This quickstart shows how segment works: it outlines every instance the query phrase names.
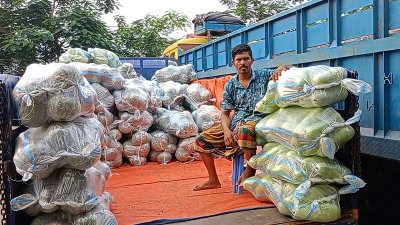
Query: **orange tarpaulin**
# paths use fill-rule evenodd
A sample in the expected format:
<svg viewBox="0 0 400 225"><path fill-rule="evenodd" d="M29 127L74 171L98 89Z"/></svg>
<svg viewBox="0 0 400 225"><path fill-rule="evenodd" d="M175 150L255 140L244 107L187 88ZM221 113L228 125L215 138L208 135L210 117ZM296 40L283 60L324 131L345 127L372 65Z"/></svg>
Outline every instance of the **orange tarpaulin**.
<svg viewBox="0 0 400 225"><path fill-rule="evenodd" d="M106 190L110 192L114 197L114 202L110 208L115 215L119 225L129 225L137 223L159 219L163 219L195 217L219 213L237 209L247 208L272 205L267 203L262 203L258 201L247 191L240 195L234 194L232 190L231 180L232 162L225 159L215 159L218 174L222 184L222 188L213 190L195 191L191 190L194 186L207 180L207 173L205 168L201 161L197 161L189 163L184 163L173 161L166 165L162 165L158 163L150 162L141 167L125 166L117 169L113 169L113 174L107 183Z"/></svg>
<svg viewBox="0 0 400 225"><path fill-rule="evenodd" d="M212 94L213 98L217 99L216 100L213 104L214 105L220 109L220 103L222 100L222 95L224 88L225 84L231 79L232 75L225 75L227 76L216 78L207 79L197 80L192 83L198 83L207 88Z"/></svg>

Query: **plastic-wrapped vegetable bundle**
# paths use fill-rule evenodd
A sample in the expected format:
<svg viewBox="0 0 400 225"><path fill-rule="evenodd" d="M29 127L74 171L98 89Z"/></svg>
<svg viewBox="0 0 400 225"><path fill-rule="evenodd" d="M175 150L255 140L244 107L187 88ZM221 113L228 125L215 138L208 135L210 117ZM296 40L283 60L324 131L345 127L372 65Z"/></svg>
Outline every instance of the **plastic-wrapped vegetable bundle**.
<svg viewBox="0 0 400 225"><path fill-rule="evenodd" d="M360 188L365 187L365 182L353 175L349 169L337 161L323 157L315 156L305 157L299 156L296 152L292 151L277 143L267 143L261 152L254 156L248 161L248 165L255 169L260 170L273 177L295 184L301 184L296 192L300 195L307 193L311 185L315 183L328 183L349 184L340 190L351 190L355 193Z"/></svg>
<svg viewBox="0 0 400 225"><path fill-rule="evenodd" d="M106 108L110 111L114 111L113 110L115 106L115 100L114 96L110 93L108 89L104 88L104 87L97 83L92 83L91 85L96 92L98 97L98 101Z"/></svg>
<svg viewBox="0 0 400 225"><path fill-rule="evenodd" d="M179 66L175 66L171 65L169 66L156 71L152 79L158 82L164 82L171 81L178 82L184 84L188 84L197 79L197 75L194 69L193 65L189 64L187 65Z"/></svg>
<svg viewBox="0 0 400 225"><path fill-rule="evenodd" d="M121 153L116 154L116 159L112 161L104 161L104 163L105 163L111 168L117 168L122 166L123 165L123 161L122 150ZM121 147L122 149L122 144Z"/></svg>
<svg viewBox="0 0 400 225"><path fill-rule="evenodd" d="M93 166L93 167L97 169L104 177L106 181L107 181L110 176L111 176L111 170L109 166L103 162L99 161Z"/></svg>
<svg viewBox="0 0 400 225"><path fill-rule="evenodd" d="M108 128L110 124L111 125L114 122L116 117L105 107L104 106L101 102L97 102L96 105L94 114L95 113L97 117L97 118L102 124L103 126Z"/></svg>
<svg viewBox="0 0 400 225"><path fill-rule="evenodd" d="M139 130L146 131L150 128L153 122L153 116L148 112L146 111L138 113L132 114L125 112L120 112L120 121L118 125L118 128L122 133L127 134L131 134L131 133L139 131Z"/></svg>
<svg viewBox="0 0 400 225"><path fill-rule="evenodd" d="M175 156L178 161L185 162L196 160L200 160L200 156L198 152L195 152L194 147L194 137L189 137L191 138L180 139L178 143L178 147L175 153Z"/></svg>
<svg viewBox="0 0 400 225"><path fill-rule="evenodd" d="M117 129L113 129L109 131L108 135L113 139L117 140L117 141L121 140L122 136L122 132Z"/></svg>
<svg viewBox="0 0 400 225"><path fill-rule="evenodd" d="M261 173L263 174L257 174L256 176L250 177L243 181L243 187L244 189L249 191L258 201L265 202L271 202L271 200L269 197L268 193L265 189L267 185L267 179L271 178L265 174ZM280 206L281 208L285 209L285 207L284 206Z"/></svg>
<svg viewBox="0 0 400 225"><path fill-rule="evenodd" d="M134 113L138 111L146 111L148 107L149 103L149 94L144 90L140 83L132 82L127 82L122 90L118 90L114 91L115 103L119 111L124 111L132 113Z"/></svg>
<svg viewBox="0 0 400 225"><path fill-rule="evenodd" d="M164 95L162 101L164 107L168 109L174 109L178 110L179 109L183 109L184 100L186 92L187 84L181 84L176 82L170 81L163 83L160 84L160 87L164 93Z"/></svg>
<svg viewBox="0 0 400 225"><path fill-rule="evenodd" d="M110 162L117 161L120 159L120 155L122 155L123 149L123 147L121 143L114 139L106 135L106 149L105 147L102 151L101 158L102 161Z"/></svg>
<svg viewBox="0 0 400 225"><path fill-rule="evenodd" d="M310 108L326 106L346 100L347 94L347 90L356 95L364 94L372 91L372 87L363 81L354 79L347 78L347 69L340 67L332 67L321 65L302 68L292 68L289 70L283 72L278 81L270 81L268 84L268 91L262 100L257 103L255 111L271 114L280 107L285 107L295 105L306 108Z"/></svg>
<svg viewBox="0 0 400 225"><path fill-rule="evenodd" d="M221 112L218 108L212 105L201 105L200 108L195 111L192 112L193 118L200 132L204 131L221 122L220 118Z"/></svg>
<svg viewBox="0 0 400 225"><path fill-rule="evenodd" d="M110 204L112 197L110 193L104 192L100 199L100 203L94 207L91 211L77 215L73 215L60 211L48 214L42 214L33 220L32 225L42 225L44 224L61 225L118 225L116 218L110 210Z"/></svg>
<svg viewBox="0 0 400 225"><path fill-rule="evenodd" d="M133 65L130 63L122 63L121 66L118 67L118 69L123 77L126 79L137 78L138 76L138 75L134 69Z"/></svg>
<svg viewBox="0 0 400 225"><path fill-rule="evenodd" d="M296 151L300 156L309 156L316 155L326 157L333 159L336 151L344 146L346 142L350 140L354 135L354 131L350 124L360 121L361 111L357 111L353 117L346 121L344 121L340 114L330 107L312 108L308 109L295 106L283 108L272 114L267 116L258 123L255 128L257 137L258 145L264 145L266 141L270 141L277 142L292 150Z"/></svg>
<svg viewBox="0 0 400 225"><path fill-rule="evenodd" d="M147 90L150 95L149 107L148 109L151 113L155 113L157 109L162 107L162 101L164 97L164 92L161 88L159 84L155 81L142 80L143 82L143 87Z"/></svg>
<svg viewBox="0 0 400 225"><path fill-rule="evenodd" d="M244 180L244 187L249 186L245 183L258 183L264 186L265 196L272 201L280 212L280 213L291 216L297 220L308 220L316 222L330 222L339 219L341 215L341 211L339 201L339 196L340 194L333 185L321 184L311 186L310 190L301 200L294 193L298 186L281 180L270 177L264 174L260 174ZM263 194L259 193L257 194L260 196Z"/></svg>
<svg viewBox="0 0 400 225"><path fill-rule="evenodd" d="M15 164L17 172L23 176L23 180L26 181L32 178L37 179L43 178L49 176L56 168L71 168L85 170L91 167L100 159L101 151L101 139L104 135L100 122L94 118L78 118L71 122L56 122L50 125L35 128L31 128L20 134L16 140L15 154L13 160Z"/></svg>
<svg viewBox="0 0 400 225"><path fill-rule="evenodd" d="M99 48L88 48L88 52L92 54L93 56L93 62L96 64L105 64L113 68L116 68L120 66L121 64L120 60L119 62L119 57L114 53L108 50Z"/></svg>
<svg viewBox="0 0 400 225"><path fill-rule="evenodd" d="M172 161L173 155L170 153L166 151L159 152L151 150L149 156L150 161L155 162L159 162L161 164L165 165Z"/></svg>
<svg viewBox="0 0 400 225"><path fill-rule="evenodd" d="M83 76L80 71L73 66L69 64L54 63L46 65L32 64L27 67L25 73L16 85L14 89L13 96L19 109L19 113L22 123L28 127L38 127L56 121L71 121L79 116L89 114L94 112L97 95L94 90Z"/></svg>
<svg viewBox="0 0 400 225"><path fill-rule="evenodd" d="M114 68L110 68L109 66L105 65L99 65L92 63L87 64L75 62L75 63L70 64L73 65L80 70L86 79L91 83L98 83L109 90L119 90L123 88L125 81L118 69Z"/></svg>
<svg viewBox="0 0 400 225"><path fill-rule="evenodd" d="M188 85L186 89L185 102L188 106L188 108L192 111L196 110L202 105L210 104L212 99L212 95L210 91L203 86L197 83L193 83L193 84Z"/></svg>
<svg viewBox="0 0 400 225"><path fill-rule="evenodd" d="M180 112L167 110L168 109L159 108L157 111L157 116L158 116L155 120L155 124L162 130L177 137L182 138L186 138L194 136L198 133L198 129L194 121L191 113L187 111Z"/></svg>
<svg viewBox="0 0 400 225"><path fill-rule="evenodd" d="M139 166L143 166L147 161L147 157L150 151L150 147L151 135L144 131L139 131L134 134L133 134L131 139L124 142L123 147L123 153L124 157L126 157L132 165Z"/></svg>
<svg viewBox="0 0 400 225"><path fill-rule="evenodd" d="M54 212L59 209L70 214L76 215L90 210L99 203L99 196L104 192L106 180L101 171L97 170L94 166L85 171L73 169L60 169L53 172L50 176L43 179L38 179L32 180L24 190L22 195L18 196L11 200L11 204L12 210L17 211L24 210L24 212L31 216L35 216L42 212L49 213Z"/></svg>
<svg viewBox="0 0 400 225"><path fill-rule="evenodd" d="M90 53L80 48L69 48L67 51L62 54L59 58L59 62L62 63L68 63L75 62L88 63L92 62L93 58L93 55Z"/></svg>
<svg viewBox="0 0 400 225"><path fill-rule="evenodd" d="M164 151L168 150L171 153L175 153L176 149L177 140L174 136L162 131L158 130L151 133L151 149L158 152ZM166 147L170 145L175 146L175 150L172 150L174 149L170 147Z"/></svg>

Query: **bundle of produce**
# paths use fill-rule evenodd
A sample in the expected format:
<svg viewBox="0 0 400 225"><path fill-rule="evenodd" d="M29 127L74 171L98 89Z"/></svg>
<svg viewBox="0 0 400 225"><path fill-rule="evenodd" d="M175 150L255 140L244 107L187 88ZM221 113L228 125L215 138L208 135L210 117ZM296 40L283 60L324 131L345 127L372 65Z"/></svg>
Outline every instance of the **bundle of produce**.
<svg viewBox="0 0 400 225"><path fill-rule="evenodd" d="M150 95L149 107L148 110L152 113L154 114L158 108L161 108L163 104L164 91L156 81L150 81L143 79L142 78L143 83L143 87L147 90Z"/></svg>
<svg viewBox="0 0 400 225"><path fill-rule="evenodd" d="M98 161L93 167L97 169L97 170L101 172L101 173L104 177L106 181L107 181L110 176L111 176L111 168L106 164L104 162Z"/></svg>
<svg viewBox="0 0 400 225"><path fill-rule="evenodd" d="M343 190L353 190L354 193L360 188L364 187L365 183L359 178L353 175L350 169L349 169L337 161L329 159L325 157L315 156L305 157L299 156L296 152L292 151L277 143L269 143L264 146L262 151L253 157L248 161L248 165L255 169L260 170L273 177L295 184L300 184L299 189L295 191L300 195L303 195L309 191L311 184L320 183L329 183L346 184L347 186L343 187Z"/></svg>
<svg viewBox="0 0 400 225"><path fill-rule="evenodd" d="M175 153L175 156L178 161L185 162L196 160L200 160L200 154L194 150L194 137L189 137L191 138L180 139L178 143L178 147Z"/></svg>
<svg viewBox="0 0 400 225"><path fill-rule="evenodd" d="M186 89L185 102L188 108L192 111L193 111L197 110L200 106L210 104L212 100L212 95L210 91L208 89L201 85L197 83L193 83L193 84L188 85Z"/></svg>
<svg viewBox="0 0 400 225"><path fill-rule="evenodd" d="M37 127L48 124L55 121L71 121L79 116L94 113L97 94L84 77L80 71L70 64L53 63L46 65L32 64L28 66L24 74L16 85L13 92L13 96L19 109L19 113L22 123L28 127Z"/></svg>
<svg viewBox="0 0 400 225"><path fill-rule="evenodd" d="M165 165L172 161L173 157L174 156L170 153L166 151L159 152L151 150L149 156L150 161L155 162L157 162L161 164Z"/></svg>
<svg viewBox="0 0 400 225"><path fill-rule="evenodd" d="M101 160L105 162L112 162L116 161L119 162L122 155L123 149L123 147L121 143L116 140L111 138L111 137L106 135L106 146L103 150L102 148Z"/></svg>
<svg viewBox="0 0 400 225"><path fill-rule="evenodd" d="M99 84L97 83L92 83L91 85L96 92L98 97L99 98L97 98L100 103L111 112L114 111L115 105L115 99L113 95L113 94L110 93L110 91Z"/></svg>
<svg viewBox="0 0 400 225"><path fill-rule="evenodd" d="M13 160L15 164L17 172L23 176L22 180L26 181L32 178L37 179L44 178L50 175L56 168L72 168L81 170L85 170L91 167L100 159L101 151L101 140L104 136L102 126L98 120L94 118L85 118L80 117L70 122L57 122L44 126L36 128L30 128L26 131L20 134L16 140L15 154Z"/></svg>
<svg viewBox="0 0 400 225"><path fill-rule="evenodd" d="M116 118L101 102L97 101L95 108L95 112L94 112L97 118L105 128L107 128L114 122Z"/></svg>
<svg viewBox="0 0 400 225"><path fill-rule="evenodd" d="M137 78L138 76L138 75L134 69L133 65L130 63L123 63L118 67L118 71L119 70L121 75L126 79Z"/></svg>
<svg viewBox="0 0 400 225"><path fill-rule="evenodd" d="M165 108L178 110L180 111L184 109L183 107L185 95L186 93L187 84L181 84L176 82L170 81L164 83L160 83L160 87L164 93L162 100L162 103Z"/></svg>
<svg viewBox="0 0 400 225"><path fill-rule="evenodd" d="M117 140L117 141L121 140L122 136L122 132L117 129L113 129L109 131L108 134L111 138Z"/></svg>
<svg viewBox="0 0 400 225"><path fill-rule="evenodd" d="M178 66L171 65L167 67L157 70L152 78L152 80L154 80L161 83L162 82L172 81L177 82L184 84L188 84L197 79L197 75L194 69L193 65L189 64L188 65Z"/></svg>
<svg viewBox="0 0 400 225"><path fill-rule="evenodd" d="M65 169L65 168L54 171L50 176L42 179L36 179L29 182L29 183L22 192L23 194L12 199L10 203L11 203L12 210L17 211L24 210L24 212L31 216L35 216L42 212L49 213L61 210L67 213L75 215L89 211L98 204L100 199L99 196L104 192L106 180L101 171L97 170L94 166L85 171L73 169Z"/></svg>
<svg viewBox="0 0 400 225"><path fill-rule="evenodd" d="M339 219L341 215L341 211L339 201L339 197L342 193L338 192L334 185L320 184L311 186L309 192L301 199L299 199L295 192L298 187L298 185L281 180L273 178L265 174L260 174L244 180L244 188L248 190L253 194L257 195L259 199L270 199L281 213L292 217L297 220L308 220L316 222L330 222ZM256 193L253 188L258 185L261 185L265 188L258 188Z"/></svg>
<svg viewBox="0 0 400 225"><path fill-rule="evenodd" d="M155 120L155 124L162 130L179 138L186 138L194 136L198 133L198 129L191 113L187 111L180 112L167 110L168 109L159 108L157 111L157 117Z"/></svg>
<svg viewBox="0 0 400 225"><path fill-rule="evenodd" d="M90 211L82 214L77 215L73 215L60 211L48 214L42 214L33 220L32 225L54 224L61 225L118 225L116 218L110 210L110 204L112 197L110 193L104 192L101 198L100 203L96 206Z"/></svg>
<svg viewBox="0 0 400 225"><path fill-rule="evenodd" d="M119 57L114 53L108 50L99 48L88 48L88 52L92 54L93 56L93 63L98 64L105 64L111 67L112 68L116 68L120 66L121 64L120 60L119 62Z"/></svg>
<svg viewBox="0 0 400 225"><path fill-rule="evenodd" d="M138 112L134 114L132 114L125 112L120 112L119 114L120 118L118 126L118 128L122 133L127 134L131 134L131 133L139 131L139 130L146 131L150 128L153 122L153 117L149 112L145 111L141 112Z"/></svg>
<svg viewBox="0 0 400 225"><path fill-rule="evenodd" d="M123 156L126 157L131 164L137 166L143 166L147 161L147 157L150 151L150 147L151 135L144 131L138 131L132 135L132 138L124 142L123 147Z"/></svg>
<svg viewBox="0 0 400 225"><path fill-rule="evenodd" d="M125 80L120 73L118 69L109 67L110 66L104 65L99 65L92 63L88 63L90 64L76 62L70 64L73 65L78 69L80 70L87 80L91 83L98 83L109 90L118 90L122 89L124 84Z"/></svg>
<svg viewBox="0 0 400 225"><path fill-rule="evenodd" d="M363 81L354 79L347 78L348 71L344 68L340 67L331 67L322 65L303 68L291 68L290 70L284 71L278 80L269 82L267 93L261 101L257 103L255 111L269 114L274 112L280 108L295 105L306 108L310 108L326 106L339 102L344 101L348 95L348 91L356 95L364 94L372 91L372 87Z"/></svg>
<svg viewBox="0 0 400 225"><path fill-rule="evenodd" d="M221 112L218 108L212 105L201 105L200 108L192 112L193 118L200 132L204 131L221 122L220 118Z"/></svg>
<svg viewBox="0 0 400 225"><path fill-rule="evenodd" d="M350 140L354 135L354 129L349 125L359 121L361 115L361 111L357 111L353 117L345 122L339 113L330 107L310 108L308 109L297 106L292 106L285 108L281 108L276 112L262 119L256 126L257 144L262 146L267 142L277 142L292 150L296 151L300 156L309 156L316 155L326 157L333 159L336 151L344 146L346 142Z"/></svg>
<svg viewBox="0 0 400 225"><path fill-rule="evenodd" d="M145 91L141 85L135 82L127 82L123 89L114 91L115 103L118 110L121 111L132 113L134 113L138 111L146 111L148 107L149 103L149 98L150 98L149 94Z"/></svg>
<svg viewBox="0 0 400 225"><path fill-rule="evenodd" d="M177 146L176 147L177 142L177 138L165 132L158 130L151 133L152 138L150 143L151 147L150 158L151 161L156 161L162 164L166 164L170 162L173 158L173 154L176 152Z"/></svg>
<svg viewBox="0 0 400 225"><path fill-rule="evenodd" d="M80 48L69 48L67 51L62 54L59 58L59 62L62 63L80 62L83 63L89 63L93 61L93 55L90 53Z"/></svg>

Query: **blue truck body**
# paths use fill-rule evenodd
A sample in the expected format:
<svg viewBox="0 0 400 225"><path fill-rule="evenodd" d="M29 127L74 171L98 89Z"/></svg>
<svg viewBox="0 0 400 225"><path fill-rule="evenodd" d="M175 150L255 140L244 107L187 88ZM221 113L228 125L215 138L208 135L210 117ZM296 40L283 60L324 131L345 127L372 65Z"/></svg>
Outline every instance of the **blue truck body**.
<svg viewBox="0 0 400 225"><path fill-rule="evenodd" d="M176 64L176 59L172 58L162 57L121 57L120 60L123 63L131 63L133 66L136 72L141 74L142 76L148 80L151 80L152 77L156 71L165 67L166 67L171 64Z"/></svg>
<svg viewBox="0 0 400 225"><path fill-rule="evenodd" d="M238 44L243 43L249 44L253 50L254 68L272 68L282 65L295 65L301 67L323 64L325 65L346 67L357 71L360 78L373 86L373 92L360 97L359 102L359 107L363 112L361 120L361 147L362 153L400 162L400 62L400 0L313 0L264 20L255 23L185 52L177 58L180 64L193 64L200 78L208 78L232 74L236 72L232 65L231 49Z"/></svg>

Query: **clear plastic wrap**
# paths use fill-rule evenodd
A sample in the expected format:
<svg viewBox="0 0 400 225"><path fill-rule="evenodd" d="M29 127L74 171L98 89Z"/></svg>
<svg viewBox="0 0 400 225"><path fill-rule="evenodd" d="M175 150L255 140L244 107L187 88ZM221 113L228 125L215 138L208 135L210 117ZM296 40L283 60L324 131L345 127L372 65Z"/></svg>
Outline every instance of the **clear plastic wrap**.
<svg viewBox="0 0 400 225"><path fill-rule="evenodd" d="M343 189L356 191L365 186L365 182L353 175L349 169L337 161L329 159L324 157L314 156L305 157L299 156L296 152L292 151L277 143L269 143L264 146L262 151L250 159L247 164L253 168L259 170L273 177L295 184L300 184L299 189L295 191L300 195L307 193L311 184L320 183L327 183L348 184Z"/></svg>
<svg viewBox="0 0 400 225"><path fill-rule="evenodd" d="M97 118L105 128L109 128L110 125L114 122L116 118L101 102L97 101L95 108L95 112L94 112Z"/></svg>
<svg viewBox="0 0 400 225"><path fill-rule="evenodd" d="M104 192L100 199L100 203L91 210L91 211L77 215L73 215L60 211L48 214L42 214L34 219L32 222L32 225L42 225L46 224L55 225L118 225L116 218L110 210L110 204L112 197L110 193Z"/></svg>
<svg viewBox="0 0 400 225"><path fill-rule="evenodd" d="M99 161L93 166L93 167L97 169L97 170L101 172L101 173L104 177L107 182L108 179L111 175L111 169L106 163Z"/></svg>
<svg viewBox="0 0 400 225"><path fill-rule="evenodd" d="M333 159L336 151L343 147L345 143L351 139L354 135L354 130L350 125L358 121L361 116L361 111L357 111L353 117L345 122L339 113L330 107L312 108L308 109L297 106L290 106L292 107L282 108L261 120L255 127L257 138L257 144L263 146L267 141L277 142L292 150L296 151L300 156L309 156L316 155L326 157Z"/></svg>
<svg viewBox="0 0 400 225"><path fill-rule="evenodd" d="M130 134L134 132L141 131L147 131L152 125L153 121L153 117L149 112L145 111L143 112L138 112L134 114L132 114L125 112L121 112L119 113L120 117L120 122L119 120L118 128L122 133L126 134Z"/></svg>
<svg viewBox="0 0 400 225"><path fill-rule="evenodd" d="M113 111L115 107L115 99L114 97L107 88L104 87L97 83L92 83L91 85L96 92L98 97L98 101L106 108L110 111Z"/></svg>
<svg viewBox="0 0 400 225"><path fill-rule="evenodd" d="M150 143L145 143L141 145L137 146L133 145L132 144L130 140L127 141L123 143L123 156L128 159L131 164L137 166L143 166L147 161L147 157L150 151Z"/></svg>
<svg viewBox="0 0 400 225"><path fill-rule="evenodd" d="M162 131L158 130L151 133L152 138L151 139L151 150L159 152L165 151L167 147L169 144L173 144L175 147L175 151L176 149L177 140L174 136ZM169 149L171 147L170 145Z"/></svg>
<svg viewBox="0 0 400 225"><path fill-rule="evenodd" d="M72 168L81 170L85 170L91 167L100 159L101 151L101 138L105 136L100 123L96 118L82 118L80 117L71 122L56 122L50 125L35 128L31 128L20 134L16 140L15 154L13 159L17 172L23 176L22 180L37 179L44 178L50 175L52 171L58 168Z"/></svg>
<svg viewBox="0 0 400 225"><path fill-rule="evenodd" d="M22 123L28 127L37 127L45 125L55 121L71 121L79 116L89 114L94 112L97 95L95 91L83 76L80 71L70 64L53 63L48 65L32 64L28 66L24 74L16 85L13 92L13 96L18 106L19 113Z"/></svg>
<svg viewBox="0 0 400 225"><path fill-rule="evenodd" d="M105 163L111 168L117 168L123 165L123 160L122 151L116 154L116 159L111 161L111 160L104 161L104 163Z"/></svg>
<svg viewBox="0 0 400 225"><path fill-rule="evenodd" d="M193 118L199 130L199 132L202 132L208 129L217 124L221 123L220 117L221 115L221 111L216 107L212 105L201 105L200 108L192 112Z"/></svg>
<svg viewBox="0 0 400 225"><path fill-rule="evenodd" d="M119 57L114 53L108 50L99 48L88 48L88 52L92 54L93 56L93 62L96 64L102 65L103 64L107 65L113 68L116 68L120 66L121 64L120 60L119 62Z"/></svg>
<svg viewBox="0 0 400 225"><path fill-rule="evenodd" d="M172 154L166 151L162 151L164 152L158 152L156 158L157 162L159 162L161 164L165 165L172 161L172 156L173 158Z"/></svg>
<svg viewBox="0 0 400 225"><path fill-rule="evenodd" d="M118 90L114 91L115 103L118 110L121 111L132 113L134 113L138 111L146 111L149 105L149 99L150 97L147 91L143 89L143 88L140 83L132 82L127 82L122 90Z"/></svg>
<svg viewBox="0 0 400 225"><path fill-rule="evenodd" d="M155 120L155 124L162 130L177 137L182 138L186 138L197 135L198 129L191 113L187 111L180 112L167 110L168 109L159 108L157 111L157 117Z"/></svg>
<svg viewBox="0 0 400 225"><path fill-rule="evenodd" d="M195 138L193 137L189 137L191 138L180 139L178 143L178 147L175 153L175 156L178 161L185 162L196 160L200 160L198 159L200 158L196 157L194 146L194 142Z"/></svg>
<svg viewBox="0 0 400 225"><path fill-rule="evenodd" d="M134 69L133 65L130 63L123 63L118 67L118 71L119 70L121 75L126 79L137 78L138 76L138 75Z"/></svg>
<svg viewBox="0 0 400 225"><path fill-rule="evenodd" d="M186 89L185 102L186 103L188 108L192 111L199 109L199 107L203 105L207 105L211 104L212 99L212 95L210 91L206 88L200 84L196 83L195 83L188 85Z"/></svg>
<svg viewBox="0 0 400 225"><path fill-rule="evenodd" d="M125 80L120 73L118 69L109 67L110 66L104 65L99 65L92 63L87 64L83 63L76 62L71 64L72 65L73 65L80 70L86 79L91 83L98 83L109 90L119 90L123 88L125 81Z"/></svg>
<svg viewBox="0 0 400 225"><path fill-rule="evenodd" d="M150 134L145 131L143 131L139 130L139 131L133 134L130 140L132 145L138 146L142 144L149 143L151 143L150 142L152 138L151 134Z"/></svg>
<svg viewBox="0 0 400 225"><path fill-rule="evenodd" d="M178 82L184 84L188 84L197 79L197 75L194 69L193 65L189 64L181 66L179 66L169 65L169 66L156 71L152 79L158 82L164 82L171 81Z"/></svg>
<svg viewBox="0 0 400 225"><path fill-rule="evenodd" d="M348 94L347 90L356 95L364 94L372 91L372 87L364 81L347 78L347 69L340 67L331 67L322 65L321 65L302 68L291 68L290 70L284 71L278 80L269 82L267 93L261 101L257 103L255 110L256 111L269 114L275 112L280 106L281 108L294 105L300 106L306 108L310 108L326 106L339 102L344 101Z"/></svg>
<svg viewBox="0 0 400 225"><path fill-rule="evenodd" d="M162 99L163 101L164 96L164 92L161 88L159 84L155 81L142 80L143 86L148 92L150 95L149 107L148 110L152 113L154 114L158 108L161 108L163 104Z"/></svg>
<svg viewBox="0 0 400 225"><path fill-rule="evenodd" d="M102 161L114 161L119 159L119 155L121 155L123 151L123 147L121 143L114 139L106 135L106 149L105 147L102 151L101 158Z"/></svg>
<svg viewBox="0 0 400 225"><path fill-rule="evenodd" d="M270 199L281 213L292 217L297 220L307 220L315 222L323 222L323 223L335 221L341 217L341 211L339 201L339 194L336 188L332 185L320 184L311 186L310 191L300 201L294 193L298 186L294 184L289 183L282 180L276 179L264 174L260 174L244 180L244 188L248 190L253 194L253 190L248 187L255 187L254 182L265 187L262 189L258 189L256 195L260 198ZM265 193L261 193L263 189Z"/></svg>
<svg viewBox="0 0 400 225"><path fill-rule="evenodd" d="M59 62L62 63L80 62L83 63L89 63L93 61L94 56L90 53L80 48L69 48L67 51L62 54L59 58Z"/></svg>
<svg viewBox="0 0 400 225"><path fill-rule="evenodd" d="M186 88L189 86L186 84L181 84L176 82L170 81L164 83L160 83L160 87L164 93L162 100L162 104L165 108L170 109L174 109L178 110L179 108L183 108L184 100L186 93Z"/></svg>
<svg viewBox="0 0 400 225"><path fill-rule="evenodd" d="M122 132L117 129L113 129L109 131L108 135L113 139L117 140L117 141L121 140L122 136Z"/></svg>
<svg viewBox="0 0 400 225"><path fill-rule="evenodd" d="M75 215L89 211L100 202L99 196L104 192L106 180L102 172L94 167L92 167L85 171L73 169L60 169L55 171L49 176L43 179L36 179L31 181L22 192L23 194L14 198L10 201L12 210L17 211L24 210L24 212L31 216L35 216L42 212L49 213L59 210Z"/></svg>

